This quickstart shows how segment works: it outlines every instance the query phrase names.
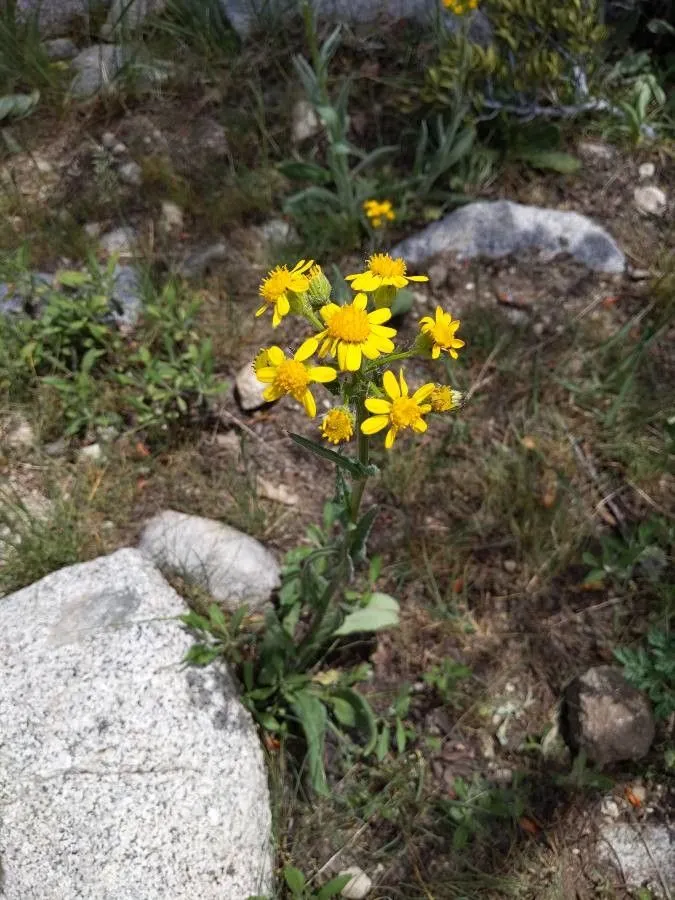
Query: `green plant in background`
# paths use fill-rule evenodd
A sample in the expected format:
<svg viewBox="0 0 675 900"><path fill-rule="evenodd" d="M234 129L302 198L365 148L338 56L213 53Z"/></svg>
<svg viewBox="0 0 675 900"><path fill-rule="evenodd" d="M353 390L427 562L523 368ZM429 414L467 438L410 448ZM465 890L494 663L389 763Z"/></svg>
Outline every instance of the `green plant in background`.
<svg viewBox="0 0 675 900"><path fill-rule="evenodd" d="M439 808L453 830L453 847L457 850L463 849L469 842L487 834L496 821L515 823L523 816L526 808L526 794L516 780L510 788L498 787L476 774L471 782L461 778L455 778L453 784L454 799L439 800Z"/></svg>
<svg viewBox="0 0 675 900"><path fill-rule="evenodd" d="M626 137L635 145L639 144L647 137L652 137L657 133L664 133L669 126L667 119L667 98L665 90L653 69L652 57L646 52L627 54L615 63L604 78L603 85L604 91L613 98L623 116L611 118L604 131L609 136L619 136Z"/></svg>
<svg viewBox="0 0 675 900"><path fill-rule="evenodd" d="M327 729L346 742L350 732L361 732L364 756L390 742L388 722L379 729L369 704L354 686L368 675L363 665L349 670L325 669L326 659L351 635L366 635L398 624L398 603L394 598L374 590L380 562L371 563L366 590L349 589L358 567L366 561L368 537L377 517L377 506L361 511L367 480L379 470L369 461L372 436L386 430L384 445L389 451L402 432L424 433L427 429L426 415L448 413L459 408L461 396L447 385L428 383L411 393L402 370L396 376L387 365L415 357L440 360L441 354L456 358L464 342L455 336L460 323L438 306L433 317L421 318L418 335L407 348L395 349L396 330L388 325L397 296L411 282L427 281L426 276L409 275L403 259L375 253L368 261L367 270L345 278L356 293L352 302L334 303L333 288L320 267L302 259L295 267L278 266L262 280L257 317L270 312L274 328L288 315L295 315L313 331L290 357L278 346L263 347L253 365L259 381L267 385L264 396L269 402L290 395L312 419L318 412L311 385L324 383L337 402L325 415L318 429L325 440L339 451L295 433L289 435L299 446L335 466L334 498L325 505L323 525L309 530L309 543L288 555L277 606L266 613L263 622L241 610L229 619L215 606L207 617L192 613L184 621L205 637L188 656L188 662L206 663L221 654L235 663L243 689L243 698L261 726L279 737L303 733L310 779L315 791L327 792L323 758ZM410 698L404 690L392 706L397 747L403 751L409 737L405 724ZM316 354L320 363L329 356L334 365L313 365L308 361ZM356 438L356 456L345 453L343 447Z"/></svg>
<svg viewBox="0 0 675 900"><path fill-rule="evenodd" d="M287 895L294 900L331 900L331 898L337 897L352 878L350 874L336 876L320 887L314 888L309 884L307 879L301 870L291 865L286 865L282 873ZM270 900L266 897L252 897L247 900Z"/></svg>
<svg viewBox="0 0 675 900"><path fill-rule="evenodd" d="M436 64L429 69L423 97L427 103L456 108L458 84L462 86L477 115L491 115L502 110L530 117L543 107L551 109L586 99L589 85L594 79L607 31L600 22L598 0L556 0L550 3L541 3L536 0L486 0L481 6L492 27L493 40L486 46L471 42L467 28L460 28L448 35Z"/></svg>
<svg viewBox="0 0 675 900"><path fill-rule="evenodd" d="M658 718L667 719L675 713L675 634L658 628L652 628L647 635L645 645L635 649L627 648L619 648L614 651L614 656L624 667L624 673L627 679L651 698L655 714Z"/></svg>
<svg viewBox="0 0 675 900"><path fill-rule="evenodd" d="M0 17L0 96L25 91L45 90L54 84L55 70L48 57L40 31L37 14L18 16L16 0L4 0Z"/></svg>
<svg viewBox="0 0 675 900"><path fill-rule="evenodd" d="M660 517L653 517L637 526L637 528L622 536L603 535L600 540L600 553L584 552L583 557L584 563L592 567L585 579L586 584L609 583L622 586L635 577L639 577L657 586L669 564L670 555L675 541L675 526Z"/></svg>
<svg viewBox="0 0 675 900"><path fill-rule="evenodd" d="M457 704L457 690L459 683L471 676L471 669L447 657L439 663L433 666L423 675L423 679L426 684L435 690L444 704L453 706Z"/></svg>

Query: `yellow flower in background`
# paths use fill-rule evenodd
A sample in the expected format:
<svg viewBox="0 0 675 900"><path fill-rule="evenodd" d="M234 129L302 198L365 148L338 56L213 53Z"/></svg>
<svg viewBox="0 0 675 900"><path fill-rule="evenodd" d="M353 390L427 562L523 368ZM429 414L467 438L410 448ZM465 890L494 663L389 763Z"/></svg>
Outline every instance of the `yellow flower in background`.
<svg viewBox="0 0 675 900"><path fill-rule="evenodd" d="M256 312L256 316L261 316L269 308L273 308L273 327L277 327L283 317L290 312L290 302L289 293L302 293L308 290L310 282L305 273L312 267L313 261L300 260L290 272L287 266L278 266L269 272L266 278L262 282L259 289L259 293L264 302Z"/></svg>
<svg viewBox="0 0 675 900"><path fill-rule="evenodd" d="M354 290L361 291L373 292L384 286L391 286L398 289L406 287L410 281L423 282L429 281L427 276L411 276L406 274L407 268L405 261L401 258L394 258L385 253L378 253L371 256L368 260L368 269L364 272L346 276L346 281L351 282L351 286Z"/></svg>
<svg viewBox="0 0 675 900"><path fill-rule="evenodd" d="M465 14L466 12L475 10L478 5L478 0L443 0L444 6L456 15L460 16Z"/></svg>
<svg viewBox="0 0 675 900"><path fill-rule="evenodd" d="M317 350L317 341L309 338L299 349L292 358L287 358L281 348L273 346L266 349L267 365L256 368L256 375L259 381L270 385L263 393L264 399L269 402L280 398L285 395L289 395L302 404L308 416L313 418L316 414L316 403L308 385L314 382L325 383L335 380L337 373L334 368L323 366L307 366L306 361Z"/></svg>
<svg viewBox="0 0 675 900"><path fill-rule="evenodd" d="M323 437L331 443L337 444L351 440L354 433L354 417L345 407L336 407L328 412L324 417L320 427Z"/></svg>
<svg viewBox="0 0 675 900"><path fill-rule="evenodd" d="M433 359L438 359L442 350L446 351L454 359L458 358L457 350L465 346L465 342L455 337L456 332L460 325L460 320L453 320L451 315L438 306L435 313L435 317L425 316L420 321L420 331L431 340L431 354Z"/></svg>
<svg viewBox="0 0 675 900"><path fill-rule="evenodd" d="M373 228L380 228L388 221L394 221L396 217L391 201L387 200L379 201L373 199L363 202L363 209Z"/></svg>
<svg viewBox="0 0 675 900"><path fill-rule="evenodd" d="M376 309L368 314L366 293L358 293L351 304L342 306L332 303L323 306L319 312L327 328L305 343L316 340L320 343L318 355L321 358L329 354L337 358L339 368L344 371L357 371L361 366L363 356L372 361L383 353L393 352L394 345L390 338L396 335L396 329L382 325L391 318L391 311L386 308Z"/></svg>
<svg viewBox="0 0 675 900"><path fill-rule="evenodd" d="M409 428L418 433L422 433L427 430L427 424L422 417L433 409L431 404L425 402L437 387L431 382L420 387L411 397L401 369L398 382L392 370L386 370L383 376L383 389L390 399L368 398L365 402L366 409L374 414L362 423L361 429L364 434L371 435L388 427L384 448L391 449L399 431Z"/></svg>
<svg viewBox="0 0 675 900"><path fill-rule="evenodd" d="M461 392L452 389L448 386L444 385L436 385L429 398L431 405L432 411L438 413L448 412L457 408L461 404L463 396Z"/></svg>

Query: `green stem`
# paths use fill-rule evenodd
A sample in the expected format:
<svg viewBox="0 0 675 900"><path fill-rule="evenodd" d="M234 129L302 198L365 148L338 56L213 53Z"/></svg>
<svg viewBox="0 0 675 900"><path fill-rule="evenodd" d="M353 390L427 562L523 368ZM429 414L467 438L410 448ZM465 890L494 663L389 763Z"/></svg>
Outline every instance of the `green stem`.
<svg viewBox="0 0 675 900"><path fill-rule="evenodd" d="M418 351L413 347L411 349L390 354L379 357L373 364L368 365L365 371L366 377L372 372L394 362L411 358L417 355Z"/></svg>
<svg viewBox="0 0 675 900"><path fill-rule="evenodd" d="M364 466L368 466L369 456L369 441L368 436L362 432L361 426L367 415L365 404L365 396L361 396L358 401L356 426L358 446L358 460ZM352 488L350 517L353 524L357 523L359 511L367 480L367 474L355 480Z"/></svg>

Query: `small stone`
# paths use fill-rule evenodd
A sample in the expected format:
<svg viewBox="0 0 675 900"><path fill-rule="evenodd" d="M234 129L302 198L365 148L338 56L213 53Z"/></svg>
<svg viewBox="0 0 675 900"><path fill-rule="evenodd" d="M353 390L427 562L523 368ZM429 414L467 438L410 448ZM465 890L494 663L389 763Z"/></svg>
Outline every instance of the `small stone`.
<svg viewBox="0 0 675 900"><path fill-rule="evenodd" d="M498 767L490 774L490 780L497 784L505 786L510 784L513 780L513 770L508 767Z"/></svg>
<svg viewBox="0 0 675 900"><path fill-rule="evenodd" d="M629 274L631 279L635 281L641 281L648 280L651 276L651 272L647 269L637 269L631 268Z"/></svg>
<svg viewBox="0 0 675 900"><path fill-rule="evenodd" d="M36 442L36 437L33 429L29 422L24 419L20 419L3 439L2 443L9 447L17 449L32 447Z"/></svg>
<svg viewBox="0 0 675 900"><path fill-rule="evenodd" d="M51 174L53 171L53 167L49 161L39 157L34 157L34 163L39 173L44 174Z"/></svg>
<svg viewBox="0 0 675 900"><path fill-rule="evenodd" d="M252 362L242 367L237 373L235 379L236 397L242 410L246 412L252 412L259 409L267 403L263 395L268 385L259 382L254 372Z"/></svg>
<svg viewBox="0 0 675 900"><path fill-rule="evenodd" d="M102 447L98 442L81 448L78 454L78 459L82 461L88 461L97 462L102 460L104 455Z"/></svg>
<svg viewBox="0 0 675 900"><path fill-rule="evenodd" d="M341 891L341 896L350 900L363 900L369 893L372 887L372 881L359 866L350 866L339 873L340 876L348 875L352 876L350 880Z"/></svg>
<svg viewBox="0 0 675 900"><path fill-rule="evenodd" d="M297 506L299 502L299 497L283 484L275 484L258 476L257 483L258 492L261 498L289 506Z"/></svg>
<svg viewBox="0 0 675 900"><path fill-rule="evenodd" d="M640 180L646 180L654 177L656 169L654 163L647 162L640 165L638 171Z"/></svg>
<svg viewBox="0 0 675 900"><path fill-rule="evenodd" d="M649 701L645 695L630 684L617 667L600 666L589 669L585 674L574 679L564 692L562 718L567 742L574 753L584 752L587 759L600 765L616 762L641 759L649 750L655 734L655 724Z"/></svg>
<svg viewBox="0 0 675 900"><path fill-rule="evenodd" d="M43 448L45 455L55 458L62 456L68 451L68 441L64 438L60 438L45 445Z"/></svg>
<svg viewBox="0 0 675 900"><path fill-rule="evenodd" d="M129 186L140 187L143 180L143 174L141 166L134 161L129 161L120 167L118 173L121 181Z"/></svg>
<svg viewBox="0 0 675 900"><path fill-rule="evenodd" d="M101 143L104 148L110 150L116 145L117 141L115 134L112 132L108 131L102 134Z"/></svg>
<svg viewBox="0 0 675 900"><path fill-rule="evenodd" d="M617 802L612 797L607 797L602 799L600 810L603 817L615 820L619 818L621 814L621 811Z"/></svg>
<svg viewBox="0 0 675 900"><path fill-rule="evenodd" d="M166 510L152 518L144 527L138 547L164 571L174 572L206 589L215 599L233 610L245 603L252 609L264 608L280 583L279 566L270 552L255 539L219 522L170 510Z"/></svg>
<svg viewBox="0 0 675 900"><path fill-rule="evenodd" d="M307 99L301 99L296 102L293 108L292 115L292 140L294 144L298 144L320 133L322 127L320 121L312 104Z"/></svg>
<svg viewBox="0 0 675 900"><path fill-rule="evenodd" d="M113 155L117 156L121 156L127 154L128 150L127 146L122 142L118 142L112 147L112 151Z"/></svg>
<svg viewBox="0 0 675 900"><path fill-rule="evenodd" d="M675 831L665 823L642 824L638 827L631 823L616 821L606 821L600 828L597 850L599 859L606 864L617 869L623 882L628 889L648 888L652 897L669 898L668 886L675 883L675 854L672 849L675 844Z"/></svg>
<svg viewBox="0 0 675 900"><path fill-rule="evenodd" d="M257 227L257 231L264 241L272 245L286 244L298 238L298 234L293 225L283 219L277 218L268 221Z"/></svg>
<svg viewBox="0 0 675 900"><path fill-rule="evenodd" d="M208 273L214 263L225 261L230 255L231 251L227 244L223 241L218 242L200 250L193 251L178 268L178 274L187 279L197 279Z"/></svg>
<svg viewBox="0 0 675 900"><path fill-rule="evenodd" d="M545 328L544 324L541 322L536 322L533 327L533 332L537 337L541 337L544 334Z"/></svg>
<svg viewBox="0 0 675 900"><path fill-rule="evenodd" d="M57 38L46 41L43 45L47 56L50 60L55 61L69 60L77 56L79 50L73 41L68 38Z"/></svg>
<svg viewBox="0 0 675 900"><path fill-rule="evenodd" d="M73 98L82 100L87 99L104 90L109 92L114 88L115 80L130 56L128 51L120 47L110 44L97 44L82 50L72 61L71 66L76 73L70 85L70 94Z"/></svg>
<svg viewBox="0 0 675 900"><path fill-rule="evenodd" d="M97 222L93 222L84 224L84 231L86 235L90 238L94 239L99 237L101 233L102 229L101 223Z"/></svg>
<svg viewBox="0 0 675 900"><path fill-rule="evenodd" d="M100 238L99 245L101 250L111 255L114 254L121 256L129 257L133 255L137 241L137 236L136 231L132 228L124 226L107 233Z"/></svg>
<svg viewBox="0 0 675 900"><path fill-rule="evenodd" d="M649 186L639 187L634 190L634 201L637 208L643 213L658 216L664 215L667 203L667 197L663 190L655 186L651 185Z"/></svg>
<svg viewBox="0 0 675 900"><path fill-rule="evenodd" d="M163 201L161 207L161 213L159 225L161 230L166 233L174 231L181 231L184 226L183 210L176 204L170 201Z"/></svg>
<svg viewBox="0 0 675 900"><path fill-rule="evenodd" d="M616 152L614 148L610 145L598 142L588 142L584 141L579 143L578 148L579 153L588 159L592 159L606 161L610 161L614 159Z"/></svg>
<svg viewBox="0 0 675 900"><path fill-rule="evenodd" d="M517 564L515 560L508 559L503 562L504 569L507 573L511 574L515 573L517 569Z"/></svg>
<svg viewBox="0 0 675 900"><path fill-rule="evenodd" d="M635 784L630 786L630 791L634 800L641 806L644 806L646 799L647 795L647 791L644 785L640 783Z"/></svg>

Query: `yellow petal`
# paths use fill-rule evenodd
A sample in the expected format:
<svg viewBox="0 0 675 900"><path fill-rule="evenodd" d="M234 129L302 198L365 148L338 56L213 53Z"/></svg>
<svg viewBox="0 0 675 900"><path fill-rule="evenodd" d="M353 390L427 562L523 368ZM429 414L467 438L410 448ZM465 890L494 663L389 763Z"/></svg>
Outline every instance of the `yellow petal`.
<svg viewBox="0 0 675 900"><path fill-rule="evenodd" d="M426 282L430 279L426 276L407 276L407 277L409 281L420 282Z"/></svg>
<svg viewBox="0 0 675 900"><path fill-rule="evenodd" d="M307 372L311 380L316 382L325 383L333 381L337 376L337 372L331 367L320 366L316 367L308 367Z"/></svg>
<svg viewBox="0 0 675 900"><path fill-rule="evenodd" d="M280 389L274 384L264 390L263 397L267 402L271 402L278 399L284 394Z"/></svg>
<svg viewBox="0 0 675 900"><path fill-rule="evenodd" d="M276 303L276 310L278 314L282 317L288 314L290 310L290 304L287 296L284 294L279 297Z"/></svg>
<svg viewBox="0 0 675 900"><path fill-rule="evenodd" d="M422 386L413 394L412 399L418 404L422 403L425 399L431 395L435 389L435 385L432 383L427 383Z"/></svg>
<svg viewBox="0 0 675 900"><path fill-rule="evenodd" d="M432 348L432 358L434 359L438 359L440 355L440 347L438 344L434 344Z"/></svg>
<svg viewBox="0 0 675 900"><path fill-rule="evenodd" d="M276 346L270 346L267 351L269 361L275 366L277 367L283 363L286 357L280 347Z"/></svg>
<svg viewBox="0 0 675 900"><path fill-rule="evenodd" d="M399 373L399 377L401 390L401 397L407 397L409 392L408 390L408 386L405 380L403 370L402 368Z"/></svg>
<svg viewBox="0 0 675 900"><path fill-rule="evenodd" d="M360 345L354 344L348 344L346 354L346 369L349 371L356 371L360 368L362 359L362 353Z"/></svg>
<svg viewBox="0 0 675 900"><path fill-rule="evenodd" d="M376 433L384 429L389 423L389 416L377 415L366 419L361 426L361 430L363 433L368 435Z"/></svg>
<svg viewBox="0 0 675 900"><path fill-rule="evenodd" d="M347 346L344 342L340 342L337 347L337 355L338 363L340 370L345 371L347 368Z"/></svg>
<svg viewBox="0 0 675 900"><path fill-rule="evenodd" d="M277 369L275 367L271 367L262 367L255 373L258 380L263 383L272 383L276 376Z"/></svg>
<svg viewBox="0 0 675 900"><path fill-rule="evenodd" d="M316 403L311 391L307 390L304 394L302 398L302 403L307 414L311 418L315 417L317 412Z"/></svg>
<svg viewBox="0 0 675 900"><path fill-rule="evenodd" d="M386 394L393 400L398 399L401 395L399 385L392 371L386 370L383 376L383 386Z"/></svg>
<svg viewBox="0 0 675 900"><path fill-rule="evenodd" d="M385 448L390 450L392 446L397 435L397 429L392 426L387 433L385 440Z"/></svg>
<svg viewBox="0 0 675 900"><path fill-rule="evenodd" d="M322 319L328 324L333 315L338 312L340 308L337 304L329 303L322 307L319 312Z"/></svg>
<svg viewBox="0 0 675 900"><path fill-rule="evenodd" d="M367 297L365 293L358 293L355 297L353 301L353 306L358 309L365 310L367 306Z"/></svg>
<svg viewBox="0 0 675 900"><path fill-rule="evenodd" d="M299 362L305 361L315 353L318 347L318 341L316 337L310 337L304 341L295 354L294 359Z"/></svg>
<svg viewBox="0 0 675 900"><path fill-rule="evenodd" d="M347 279L352 281L351 287L355 290L360 291L373 292L380 286L382 279L368 272L349 277L348 275Z"/></svg>
<svg viewBox="0 0 675 900"><path fill-rule="evenodd" d="M371 325L380 325L387 321L391 318L391 309L383 307L368 314L368 319Z"/></svg>
<svg viewBox="0 0 675 900"><path fill-rule="evenodd" d="M380 415L388 415L391 409L392 404L384 399L374 398L368 398L365 402L366 409L370 412Z"/></svg>
<svg viewBox="0 0 675 900"><path fill-rule="evenodd" d="M427 429L427 423L422 419L420 419L414 422L412 427L414 431L418 433L424 433Z"/></svg>

